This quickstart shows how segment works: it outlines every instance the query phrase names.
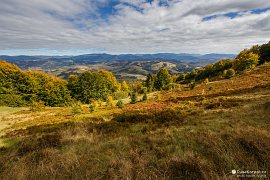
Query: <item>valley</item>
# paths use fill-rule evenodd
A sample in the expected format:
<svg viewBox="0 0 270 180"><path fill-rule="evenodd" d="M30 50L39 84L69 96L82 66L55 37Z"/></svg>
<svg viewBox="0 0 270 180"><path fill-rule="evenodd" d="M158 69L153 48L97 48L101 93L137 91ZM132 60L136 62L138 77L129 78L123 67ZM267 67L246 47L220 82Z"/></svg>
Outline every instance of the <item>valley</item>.
<svg viewBox="0 0 270 180"><path fill-rule="evenodd" d="M213 63L220 59L234 58L236 56L232 54L210 54L206 55L186 54L179 54L161 53L159 54L152 54L134 55L130 54L122 55L96 54L73 56L57 56L53 57L47 56L0 56L0 59L4 59L11 63L13 63L25 70L32 70L43 71L62 78L67 79L70 74L77 74L89 70L93 70L95 71L103 69L113 72L118 79L130 81L145 79L148 73L156 73L159 69L164 67L168 69L171 74L177 74L185 72L188 72L197 67L203 67L208 64Z"/></svg>

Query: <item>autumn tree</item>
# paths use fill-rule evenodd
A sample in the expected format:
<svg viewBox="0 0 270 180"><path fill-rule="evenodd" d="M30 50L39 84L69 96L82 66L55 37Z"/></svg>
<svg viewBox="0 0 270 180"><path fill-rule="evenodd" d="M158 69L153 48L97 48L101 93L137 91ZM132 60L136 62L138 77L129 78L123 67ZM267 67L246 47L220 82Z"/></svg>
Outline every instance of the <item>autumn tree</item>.
<svg viewBox="0 0 270 180"><path fill-rule="evenodd" d="M158 71L155 83L155 88L158 90L162 90L166 88L171 82L172 80L171 81L171 76L166 68L162 68Z"/></svg>
<svg viewBox="0 0 270 180"><path fill-rule="evenodd" d="M29 105L36 101L37 102L43 101L45 105L50 106L62 106L67 105L70 101L70 97L69 92L66 86L66 81L55 77L52 77L43 72L23 71L16 66L12 64L2 61L0 61L0 94L9 94L9 97L16 95L19 100L18 96L20 96L22 100L26 101Z"/></svg>
<svg viewBox="0 0 270 180"><path fill-rule="evenodd" d="M108 83L107 84L108 89L112 91L112 92L116 92L116 91L120 90L120 85L117 80L115 76L114 77L113 73L105 70L102 70L98 71L98 73L99 74L104 78L106 79Z"/></svg>
<svg viewBox="0 0 270 180"><path fill-rule="evenodd" d="M252 46L249 50L249 52L251 52L255 54L258 54L259 56L260 52L261 46L257 45Z"/></svg>
<svg viewBox="0 0 270 180"><path fill-rule="evenodd" d="M95 72L87 71L83 73L78 76L71 76L68 81L68 87L71 92L72 97L84 103L89 103L94 99L99 99L106 100L108 96L113 94L114 93L119 90L120 86L116 79L111 72L109 72L104 70L100 70L102 71Z"/></svg>
<svg viewBox="0 0 270 180"><path fill-rule="evenodd" d="M126 92L130 91L129 90L129 87L125 80L123 82L122 80L121 87L121 91Z"/></svg>
<svg viewBox="0 0 270 180"><path fill-rule="evenodd" d="M238 71L242 71L254 68L259 62L259 55L253 53L248 51L249 50L245 49L239 53L235 60L233 68Z"/></svg>
<svg viewBox="0 0 270 180"><path fill-rule="evenodd" d="M24 86L23 81L22 83L23 72L16 66L12 64L8 63L4 61L0 61L0 94L16 94L20 93L19 88L20 86Z"/></svg>

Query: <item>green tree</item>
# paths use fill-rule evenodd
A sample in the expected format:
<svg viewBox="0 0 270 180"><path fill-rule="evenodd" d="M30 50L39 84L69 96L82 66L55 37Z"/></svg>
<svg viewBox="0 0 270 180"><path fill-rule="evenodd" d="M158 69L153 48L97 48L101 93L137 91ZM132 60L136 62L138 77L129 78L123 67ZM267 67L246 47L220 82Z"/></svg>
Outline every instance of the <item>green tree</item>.
<svg viewBox="0 0 270 180"><path fill-rule="evenodd" d="M162 90L164 89L172 82L171 77L171 76L166 68L162 68L158 71L157 76L155 83L155 88L158 90Z"/></svg>
<svg viewBox="0 0 270 180"><path fill-rule="evenodd" d="M270 42L266 43L268 44L264 44L260 47L259 54L260 58L259 59L259 64L264 64L262 63L269 62L270 60Z"/></svg>
<svg viewBox="0 0 270 180"><path fill-rule="evenodd" d="M107 71L103 70L101 71L95 72L87 71L81 74L78 77L74 76L70 77L68 81L68 87L71 92L72 97L83 102L84 103L89 103L93 100L95 99L99 99L106 100L108 96L112 95L116 92L119 91L120 86L113 74Z"/></svg>
<svg viewBox="0 0 270 180"><path fill-rule="evenodd" d="M71 93L71 96L76 99L79 99L80 89L79 81L79 77L76 75L70 75L68 79L68 83L67 86Z"/></svg>
<svg viewBox="0 0 270 180"><path fill-rule="evenodd" d="M114 77L113 73L105 70L102 70L98 71L98 73L99 74L104 78L105 78L108 83L107 84L108 89L109 89L113 92L115 92L119 90L120 90L120 85L117 80L115 76Z"/></svg>
<svg viewBox="0 0 270 180"><path fill-rule="evenodd" d="M193 69L190 73L189 75L189 79L193 79L192 80L196 78L197 72L197 71Z"/></svg>
<svg viewBox="0 0 270 180"><path fill-rule="evenodd" d="M259 56L261 47L259 45L256 45L252 46L249 50L249 52L251 52L255 54L258 54Z"/></svg>
<svg viewBox="0 0 270 180"><path fill-rule="evenodd" d="M154 90L155 76L153 74L149 73L147 76L145 83L146 88L147 86L147 91L150 92L152 92Z"/></svg>

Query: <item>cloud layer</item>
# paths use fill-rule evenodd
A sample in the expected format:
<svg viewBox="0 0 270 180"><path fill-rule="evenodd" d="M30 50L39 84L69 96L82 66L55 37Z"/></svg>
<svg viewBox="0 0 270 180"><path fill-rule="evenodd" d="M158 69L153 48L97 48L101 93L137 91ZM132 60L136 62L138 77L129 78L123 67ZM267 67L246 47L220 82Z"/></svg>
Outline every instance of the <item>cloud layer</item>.
<svg viewBox="0 0 270 180"><path fill-rule="evenodd" d="M17 0L1 0L0 5L0 51L11 52L16 49L55 49L64 52L69 49L91 49L102 52L119 53L144 53L167 52L210 53L214 52L223 53L235 53L246 47L251 45L264 43L270 40L270 0L243 0L239 1L231 0L200 0L196 1L186 0L101 0L29 0L25 1Z"/></svg>

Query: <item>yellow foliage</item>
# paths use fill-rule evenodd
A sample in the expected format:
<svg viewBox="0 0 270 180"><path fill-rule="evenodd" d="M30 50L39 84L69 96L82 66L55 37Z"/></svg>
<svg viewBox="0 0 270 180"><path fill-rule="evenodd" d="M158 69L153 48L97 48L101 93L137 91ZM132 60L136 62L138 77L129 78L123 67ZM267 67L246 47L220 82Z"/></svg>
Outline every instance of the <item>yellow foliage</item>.
<svg viewBox="0 0 270 180"><path fill-rule="evenodd" d="M116 103L114 101L112 96L108 96L107 101L107 105L108 107L112 107L112 108L116 106Z"/></svg>
<svg viewBox="0 0 270 180"><path fill-rule="evenodd" d="M128 92L129 91L129 87L127 83L125 82L127 81L123 81L121 84L121 90L125 92Z"/></svg>

